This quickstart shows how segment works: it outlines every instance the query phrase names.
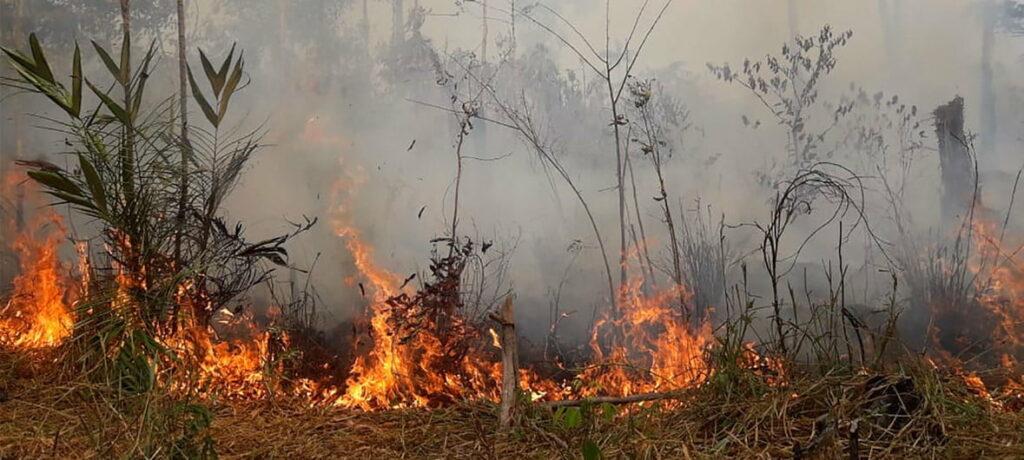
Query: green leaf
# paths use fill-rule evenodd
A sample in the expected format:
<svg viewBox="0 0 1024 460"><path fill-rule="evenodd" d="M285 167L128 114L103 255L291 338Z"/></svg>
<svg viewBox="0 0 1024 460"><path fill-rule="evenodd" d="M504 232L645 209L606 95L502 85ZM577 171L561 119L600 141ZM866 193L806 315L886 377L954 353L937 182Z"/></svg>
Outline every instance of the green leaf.
<svg viewBox="0 0 1024 460"><path fill-rule="evenodd" d="M107 213L106 199L106 195L102 180L96 170L92 163L88 161L84 155L78 154L80 166L93 199L99 211L105 214Z"/></svg>
<svg viewBox="0 0 1024 460"><path fill-rule="evenodd" d="M109 54L104 48L94 41L92 41L94 48L109 71L116 80L123 85L126 84L126 80L121 80L121 72L117 65L113 60Z"/></svg>
<svg viewBox="0 0 1024 460"><path fill-rule="evenodd" d="M37 38L36 34L32 33L29 38L31 51L35 62L35 73L45 80L52 84L56 83L52 72Z"/></svg>
<svg viewBox="0 0 1024 460"><path fill-rule="evenodd" d="M80 50L78 45L76 42L73 60L72 78L71 107L71 111L69 112L73 117L78 118L81 112L82 100L82 79L81 56Z"/></svg>
<svg viewBox="0 0 1024 460"><path fill-rule="evenodd" d="M227 57L222 63L220 70L217 72L217 76L220 88L215 87L215 94L220 98L220 89L223 88L228 73L229 67L233 59L233 55L235 51L236 44L233 43L232 47Z"/></svg>
<svg viewBox="0 0 1024 460"><path fill-rule="evenodd" d="M606 421L611 422L617 414L618 411L615 405L610 403L606 402L601 405L602 410L602 414Z"/></svg>
<svg viewBox="0 0 1024 460"><path fill-rule="evenodd" d="M218 83L218 76L212 65L202 49L199 49L199 52L203 69L208 81L213 88L215 97L219 97L220 86Z"/></svg>
<svg viewBox="0 0 1024 460"><path fill-rule="evenodd" d="M124 124L129 126L131 120L127 112L111 98L105 93L97 88L87 79L85 81L88 86L101 100L114 116Z"/></svg>
<svg viewBox="0 0 1024 460"><path fill-rule="evenodd" d="M36 91L46 96L69 114L73 114L73 109L63 88L54 81L47 65L39 66L26 56L18 51L7 48L0 48L8 57L14 69L25 82L33 86ZM42 57L42 50L37 50L38 55ZM35 46L39 46L37 41Z"/></svg>
<svg viewBox="0 0 1024 460"><path fill-rule="evenodd" d="M92 203L83 197L70 194L54 190L50 190L45 192L63 201L80 206L86 210L91 211L95 209Z"/></svg>
<svg viewBox="0 0 1024 460"><path fill-rule="evenodd" d="M49 171L37 170L33 170L26 173L33 179L48 188L79 196L83 195L82 191L77 185L61 174Z"/></svg>
<svg viewBox="0 0 1024 460"><path fill-rule="evenodd" d="M36 66L32 59L17 50L5 47L2 47L3 52L13 61L16 67L20 67L32 73L36 73Z"/></svg>
<svg viewBox="0 0 1024 460"><path fill-rule="evenodd" d="M201 108L208 121L216 128L219 126L219 119L197 85L190 67L188 67L188 76L193 96Z"/></svg>
<svg viewBox="0 0 1024 460"><path fill-rule="evenodd" d="M131 38L128 30L124 30L122 44L120 63L120 71L121 81L127 83L131 77L130 74L130 60Z"/></svg>
<svg viewBox="0 0 1024 460"><path fill-rule="evenodd" d="M241 55L235 66L230 79L228 80L219 103L218 119L223 119L225 114L231 97L238 86L243 72L244 62Z"/></svg>
<svg viewBox="0 0 1024 460"><path fill-rule="evenodd" d="M34 86L37 91L47 97L61 108L70 112L71 108L67 103L66 98L59 87L43 79L29 70L16 66L15 70L22 78L26 82Z"/></svg>
<svg viewBox="0 0 1024 460"><path fill-rule="evenodd" d="M146 83L149 77L149 68L155 49L152 44L144 59L143 64L140 70L138 80L138 84L134 91L132 105L130 113L134 121L137 117L140 109Z"/></svg>
<svg viewBox="0 0 1024 460"><path fill-rule="evenodd" d="M562 407L558 407L554 412L552 416L552 419L555 425L560 425L564 417L566 411L566 407Z"/></svg>
<svg viewBox="0 0 1024 460"><path fill-rule="evenodd" d="M582 413L579 407L571 407L566 410L565 417L565 426L568 428L574 428L578 427L582 425Z"/></svg>
<svg viewBox="0 0 1024 460"><path fill-rule="evenodd" d="M598 445L591 440L588 439L583 441L581 447L583 458L586 460L597 460L602 458L602 453Z"/></svg>

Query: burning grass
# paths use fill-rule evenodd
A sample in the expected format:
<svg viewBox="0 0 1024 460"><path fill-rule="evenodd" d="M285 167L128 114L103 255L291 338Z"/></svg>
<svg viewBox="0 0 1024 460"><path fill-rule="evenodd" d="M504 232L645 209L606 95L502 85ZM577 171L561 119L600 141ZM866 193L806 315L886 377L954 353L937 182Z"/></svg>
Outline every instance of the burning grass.
<svg viewBox="0 0 1024 460"><path fill-rule="evenodd" d="M978 251L996 262L970 264L978 289L974 305L992 313L998 368L986 371L977 360L969 367L948 351L921 359L904 353L870 369L849 360L808 364L789 356L770 354L726 329L725 337L716 337L709 319L695 322L678 310L676 300L690 296L674 287L653 291L636 278L622 287L619 306L598 320L588 346L590 358L581 369L558 364L559 378L527 364L520 369L521 407L511 432L498 431L495 414L501 380L500 347L482 323L465 314L458 290L460 248L433 259L434 272L416 289L374 261L372 251L355 228L336 221L336 232L345 240L368 293L367 332L349 364L326 365L301 375L293 371L304 350L292 348L289 332L272 323L259 325L249 314L222 310L208 325L186 321L179 332L155 336L165 350L151 357L154 376L123 375L112 385L99 383L72 367L78 344L66 340L70 325L55 341L25 341L57 311L60 325L71 322L78 281L55 258L61 228L56 216L43 213L54 232L39 240L33 231L22 231L14 247L22 269L10 302L19 309L5 311L2 380L4 419L0 421L0 455L13 457L105 458L114 455L150 455L164 447L190 452L214 445L224 458L376 456L403 457L575 458L579 455L636 458L831 458L853 452L862 457L1018 458L1024 451L1024 391L1011 358L1017 354L1014 325L1017 273L1002 250ZM140 283L127 276L114 276L120 285L110 304L131 303ZM20 296L19 285L53 287L60 295ZM614 398L654 394L646 402L618 405ZM202 300L186 283L177 289L179 298ZM978 231L980 243L995 248L991 234Z"/></svg>
<svg viewBox="0 0 1024 460"><path fill-rule="evenodd" d="M212 130L171 134L172 124L138 125L137 111L153 51L133 73L129 53L122 53L121 71L107 64L133 108L127 112L90 84L113 118L82 117L79 54L70 90L56 82L35 36L31 37L32 57L4 48L25 81L69 114L79 170L67 170L46 162L20 162L46 191L97 223L101 250L82 250L82 267L74 277L56 254L65 230L51 207L38 212L27 225L15 219L9 251L17 257L20 271L0 315L0 457L60 458L161 457L199 459L226 458L448 457L529 458L830 458L959 457L1018 458L1024 455L1024 383L1020 367L1023 276L996 225L972 222L967 253L954 254L956 274L934 273L955 281L957 298L931 296L928 308L939 324L929 331L937 347L923 357L897 350L895 279L886 325L876 332L847 307L841 248L838 286L820 306L806 296L812 318L798 321L796 295L784 298L779 267L783 232L818 199L834 199L833 223L862 206L849 195L859 177L839 178L816 165L801 171L774 202L772 224L756 227L764 236L761 250L773 293L769 306L745 290L731 295L693 294L693 289L725 290L724 251L688 236L678 250L669 206L663 208L673 240L673 283L659 288L649 255L631 263L622 228L621 279L616 289L606 260L610 307L595 319L589 340L571 360L559 354L519 366L511 292L495 290L493 302L481 301L483 288L467 272L488 248L456 233L457 213L448 234L435 240L428 273L421 273L417 284L379 264L351 212L359 177L340 179L334 191L333 231L352 255L351 285L359 285L362 308L346 358L331 355L315 338L303 337L313 326L277 313L258 321L253 311L233 303L259 285L273 286L272 266L291 269L283 243L316 224L311 218L290 233L251 244L218 211L259 142L255 132L233 140L228 152L201 148L219 127L245 64L230 51L219 72L204 71L219 111L203 110ZM702 286L685 286L680 253L715 261L714 274L686 276ZM771 307L769 337L752 342L755 311ZM487 318L497 301L504 300L499 341ZM714 317L712 298L740 316ZM210 103L189 74L197 104ZM167 162L169 150L182 152L182 163ZM501 429L496 422L496 403L503 403ZM152 128L165 135L145 137Z"/></svg>
<svg viewBox="0 0 1024 460"><path fill-rule="evenodd" d="M229 315L204 327L195 323L174 335L157 337L172 355L154 361L157 385L142 393L132 393L131 386L99 384L67 364L76 351L72 344L25 342L17 337L35 337L33 323L48 324L47 296L19 302L19 326L5 321L4 366L0 371L4 415L0 423L0 456L19 458L104 458L115 455L151 455L140 446L194 450L214 445L223 458L365 458L369 456L428 458L574 458L598 453L610 458L832 458L854 452L861 458L930 457L955 458L1019 458L1024 452L1024 390L1013 372L1014 341L999 340L1001 367L987 372L978 366L966 369L949 353L923 359L905 355L869 371L846 361L812 364L764 353L747 341L716 337L708 319L696 326L676 308L676 300L690 294L670 288L652 292L635 279L621 288L620 305L597 322L589 344L590 360L582 369L561 368L558 379L528 365L520 369L521 409L510 432L498 431L495 413L501 379L498 343L447 297L445 270L439 270L417 290L373 261L372 251L354 228L336 224L369 291L369 334L344 375L333 365L299 377L289 363L303 357L291 348L288 332L269 325L260 326L246 313ZM60 239L59 222L44 212L56 231L43 240L49 251L17 251L23 272L19 279L60 287L59 318L73 318L74 280L53 255ZM1015 271L1005 263L989 263L989 273L976 305L998 313L999 334L1014 334L1005 321L1013 318ZM644 395L659 392L646 402L617 405L600 398ZM114 302L130 302L131 279L115 276L123 284ZM434 267L452 267L452 254L434 261ZM38 273L54 273L52 283ZM1001 384L990 390L987 380Z"/></svg>
<svg viewBox="0 0 1024 460"><path fill-rule="evenodd" d="M525 411L515 429L507 434L497 430L496 407L488 401L458 402L442 408L361 411L329 406L312 406L294 398L279 397L256 401L223 401L212 406L215 417L211 433L221 458L579 458L584 446L594 444L606 458L847 458L854 442L861 458L1020 458L1024 453L1024 413L1008 410L1005 401L978 394L963 377L922 364L883 374L816 373L798 369L784 386L769 384L755 373L731 376L747 382L726 391L722 380L712 379L705 385L677 393L672 399L629 406L588 405L567 411L534 406ZM0 417L0 458L103 458L131 452L141 434L115 423L108 427L110 443L98 443L91 433L97 417L111 416L96 405L97 389L80 380L54 384L55 365L41 365L40 356L13 355L5 351L0 374L6 397Z"/></svg>

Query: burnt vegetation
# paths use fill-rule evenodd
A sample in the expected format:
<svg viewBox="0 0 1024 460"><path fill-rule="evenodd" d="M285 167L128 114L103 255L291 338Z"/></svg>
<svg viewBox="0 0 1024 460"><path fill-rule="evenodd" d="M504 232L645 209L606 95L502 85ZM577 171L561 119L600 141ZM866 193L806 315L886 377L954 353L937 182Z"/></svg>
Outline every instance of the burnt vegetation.
<svg viewBox="0 0 1024 460"><path fill-rule="evenodd" d="M971 100L950 93L931 111L892 94L838 81L855 34L825 25L809 36L796 33L764 57L699 69L707 83L679 70L648 67L647 50L679 3L645 0L627 8L605 1L599 27L585 27L556 5L490 0L452 3L450 13L392 0L387 38L371 35L370 2L317 0L295 7L282 2L217 0L212 13L189 1L95 5L75 0L0 3L9 22L2 32L4 98L35 117L46 141L25 135L21 116L3 122L18 135L2 179L3 269L0 282L0 458L311 458L376 456L486 458L1018 458L1024 455L1024 277L1019 261L1024 239L1014 205L1022 171L991 178L1001 150L1020 148L996 134L997 115L1022 113L995 109L991 40L1017 40L1024 18L1019 2L981 2L982 60L979 134L972 133ZM481 18L483 41L472 49L435 43L423 29L430 20L448 16ZM752 152L720 153L710 139L724 118L729 137L756 139ZM271 202L266 193L286 196L289 208L248 224L238 216ZM700 99L698 85L709 84L748 109ZM322 114L316 102L342 100L348 108ZM527 48L516 40L526 28L537 45ZM282 101L303 97L297 117ZM263 119L261 99L277 114Z"/></svg>

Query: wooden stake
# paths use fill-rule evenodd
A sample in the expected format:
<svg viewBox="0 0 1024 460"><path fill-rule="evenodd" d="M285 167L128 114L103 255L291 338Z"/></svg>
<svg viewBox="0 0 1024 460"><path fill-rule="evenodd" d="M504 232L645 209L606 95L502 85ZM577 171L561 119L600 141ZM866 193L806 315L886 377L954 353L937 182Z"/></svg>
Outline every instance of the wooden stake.
<svg viewBox="0 0 1024 460"><path fill-rule="evenodd" d="M518 357L517 335L515 329L512 297L510 294L505 300L501 307L500 316L492 313L491 318L501 324L502 372L502 384L499 419L502 429L508 429L514 416L518 392L518 370L519 366Z"/></svg>

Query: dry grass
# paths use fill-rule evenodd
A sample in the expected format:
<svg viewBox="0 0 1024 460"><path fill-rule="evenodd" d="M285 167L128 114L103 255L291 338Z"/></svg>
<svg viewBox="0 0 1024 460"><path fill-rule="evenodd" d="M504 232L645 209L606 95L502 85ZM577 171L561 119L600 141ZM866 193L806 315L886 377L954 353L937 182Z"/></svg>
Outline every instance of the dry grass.
<svg viewBox="0 0 1024 460"><path fill-rule="evenodd" d="M577 427L556 421L548 410L531 408L511 433L498 433L495 404L469 401L449 408L364 412L328 407L311 407L307 402L283 399L256 402L215 404L212 433L221 459L249 458L452 458L519 459L580 458L585 439L597 444L605 458L763 459L780 458L850 458L851 426L858 427L859 458L1024 458L1024 413L1007 409L1009 403L977 395L960 379L923 366L883 375L841 375L791 380L786 386L767 386L751 380L717 380L702 388L684 394L677 400L620 409L614 416L603 407L586 408ZM47 357L4 354L0 370L0 386L7 399L0 404L0 458L109 458L112 452L128 452L135 441L133 420L112 418L99 400L81 397L83 383L56 383L55 366L43 364ZM97 417L107 426L97 441ZM119 446L106 452L107 444Z"/></svg>

